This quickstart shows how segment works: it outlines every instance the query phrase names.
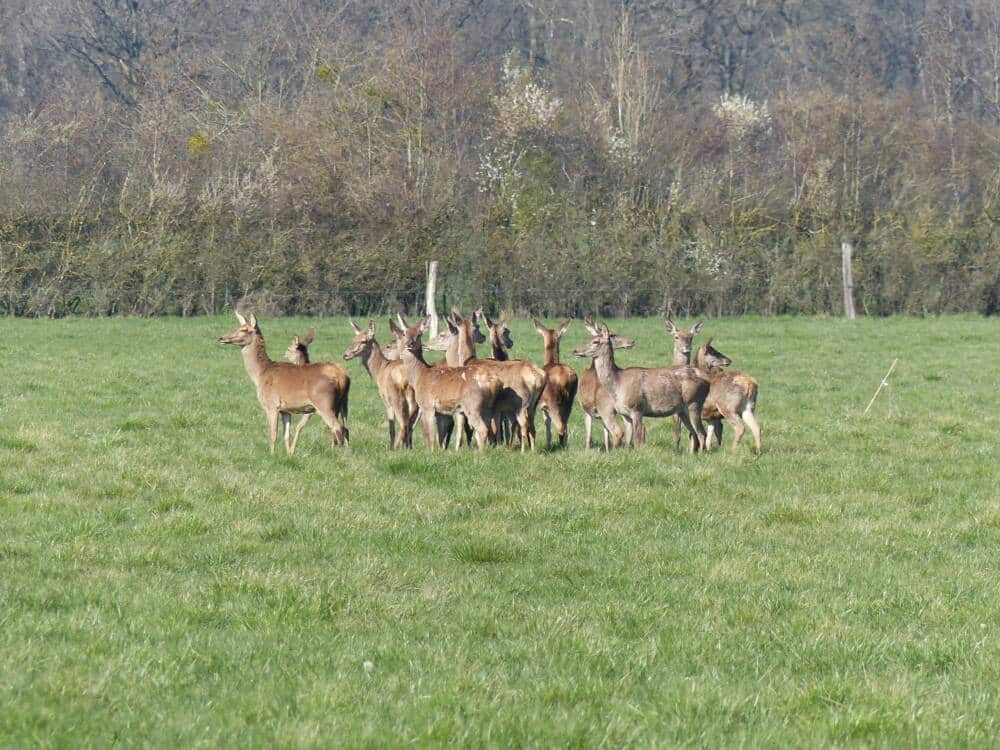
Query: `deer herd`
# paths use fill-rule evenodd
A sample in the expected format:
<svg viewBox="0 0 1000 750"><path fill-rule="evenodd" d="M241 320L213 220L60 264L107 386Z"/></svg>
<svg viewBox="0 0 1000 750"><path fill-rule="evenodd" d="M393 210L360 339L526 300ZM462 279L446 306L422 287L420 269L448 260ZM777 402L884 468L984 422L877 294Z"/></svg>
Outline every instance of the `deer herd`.
<svg viewBox="0 0 1000 750"><path fill-rule="evenodd" d="M676 449L680 447L682 425L689 433L689 451L695 453L722 444L722 421L728 422L734 432L733 449L738 448L748 426L758 455L761 451L761 429L756 417L757 381L743 372L725 369L732 361L711 346L712 337L700 346L691 364L692 342L703 323L682 331L668 318L665 325L674 342L673 363L664 367L618 367L614 351L633 347L636 343L588 317L583 322L592 339L573 354L593 361L579 377L571 367L560 362L559 343L572 321L552 329L532 320L544 344L544 366L508 356L513 343L506 316L495 322L480 309L467 318L454 308L445 319L447 329L426 343L422 340L430 322L424 318L411 325L401 313L388 323L394 340L380 347L374 320L364 329L351 322L354 338L343 356L346 361L358 358L375 382L386 411L391 449L412 448L414 426L419 418L425 447L459 448L463 441L483 449L489 444L518 444L521 451L536 449L535 414L540 405L546 424L546 443L567 446L569 415L577 398L584 413L586 449L591 447L594 417L602 423L604 449L646 445L645 417L674 417ZM279 418L283 424L286 453L293 454L301 431L312 414L319 414L330 430L333 446L349 445L348 404L351 379L345 367L333 362L310 363L308 347L316 335L312 328L302 340L295 335L282 363L270 359L256 317L236 314L240 326L218 339L220 343L238 345L268 422L270 452L275 450ZM445 352L444 359L432 365L424 358L427 350ZM475 347L489 341L492 358L479 358ZM292 434L292 414L302 415ZM480 323L486 326L490 337L483 334Z"/></svg>

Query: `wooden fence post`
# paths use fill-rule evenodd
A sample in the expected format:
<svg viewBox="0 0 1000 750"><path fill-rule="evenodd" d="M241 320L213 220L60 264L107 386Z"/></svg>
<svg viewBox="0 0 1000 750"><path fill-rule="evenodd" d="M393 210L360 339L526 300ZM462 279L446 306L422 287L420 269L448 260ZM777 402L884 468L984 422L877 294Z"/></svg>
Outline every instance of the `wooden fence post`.
<svg viewBox="0 0 1000 750"><path fill-rule="evenodd" d="M855 319L856 315L853 297L853 284L852 263L853 245L851 241L847 240L843 240L841 244L843 285L844 313L846 318L851 319Z"/></svg>
<svg viewBox="0 0 1000 750"><path fill-rule="evenodd" d="M438 265L438 261L430 261L428 265L425 305L426 312L430 319L430 338L432 339L436 337L438 333L438 319L435 302Z"/></svg>

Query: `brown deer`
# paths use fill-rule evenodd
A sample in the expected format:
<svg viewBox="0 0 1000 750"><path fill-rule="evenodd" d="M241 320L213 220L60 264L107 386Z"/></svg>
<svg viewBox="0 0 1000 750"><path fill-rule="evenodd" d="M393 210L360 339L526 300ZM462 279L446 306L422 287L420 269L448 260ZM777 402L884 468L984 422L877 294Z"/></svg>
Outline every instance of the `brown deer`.
<svg viewBox="0 0 1000 750"><path fill-rule="evenodd" d="M639 447L645 444L645 429L642 421L644 417L664 417L677 413L690 433L697 435L697 445L704 450L705 436L701 421L701 411L709 390L709 381L691 366L656 368L619 368L614 361L613 349L632 342L614 334L603 324L589 343L574 352L576 356L592 358L601 384L614 400L615 410L632 423L634 441Z"/></svg>
<svg viewBox="0 0 1000 750"><path fill-rule="evenodd" d="M299 365L310 364L308 347L315 338L315 329L310 327L304 339L300 339L297 335L293 337L293 341L286 350L285 355L285 360L292 364Z"/></svg>
<svg viewBox="0 0 1000 750"><path fill-rule="evenodd" d="M590 366L579 376L578 387L578 399L584 415L585 431L585 446L588 451L591 445L593 417L598 417L602 422L605 451L609 451L612 445L619 448L626 434L618 424L614 400L601 384L597 375L595 363L592 361ZM588 315L583 322L584 326L592 336L598 335L599 331L592 317ZM629 348L635 343L618 336L616 344L619 348ZM627 423L627 443L631 445L631 424Z"/></svg>
<svg viewBox="0 0 1000 750"><path fill-rule="evenodd" d="M477 318L484 317L478 309L471 319L463 317L458 310L454 309L447 319L448 329L445 335L439 337L428 346L445 346L448 366L475 366L496 374L504 385L496 407L498 417L508 416L517 424L520 436L520 447L523 452L527 448L535 449L536 442L534 417L538 402L546 384L546 375L544 370L524 360L510 360L502 361L476 358L476 342Z"/></svg>
<svg viewBox="0 0 1000 750"><path fill-rule="evenodd" d="M284 424L284 439L286 451L289 455L294 454L299 435L312 413L318 413L330 428L333 445L349 445L349 433L347 423L350 380L346 370L340 365L328 362L299 365L272 361L267 354L264 340L254 314L247 319L237 312L239 326L218 339L220 343L238 345L241 349L246 371L256 387L258 398L268 421L270 452L274 454L279 414ZM294 437L290 438L291 415L296 413L303 415L295 430Z"/></svg>
<svg viewBox="0 0 1000 750"><path fill-rule="evenodd" d="M568 423L573 404L578 388L578 378L574 370L567 365L560 363L559 352L559 341L569 328L571 320L566 321L556 329L545 328L537 319L532 319L535 330L542 336L544 344L544 361L543 368L547 377L547 383L540 400L546 424L547 447L551 447L552 427L554 423L559 446L566 447L568 440Z"/></svg>
<svg viewBox="0 0 1000 750"><path fill-rule="evenodd" d="M501 380L495 375L478 367L430 367L423 358L421 337L428 324L425 318L416 326L404 330L390 320L390 327L395 337L402 361L407 370L409 382L413 386L425 434L429 439L424 443L433 447L438 443L438 425L435 416L441 414L453 415L457 432L461 437L466 419L472 427L480 450L490 441L490 424L495 404L501 389ZM461 442L456 439L456 449Z"/></svg>
<svg viewBox="0 0 1000 750"><path fill-rule="evenodd" d="M673 337L674 345L672 365L677 366L690 365L693 337L703 328L703 322L699 321L689 331L677 328L669 316L665 322L668 333ZM679 450L681 439L681 421L679 416L674 415L674 428L675 450Z"/></svg>
<svg viewBox="0 0 1000 750"><path fill-rule="evenodd" d="M715 439L721 447L722 439L722 419L727 420L734 432L733 450L738 449L745 432L744 422L749 426L754 438L756 454L761 454L761 428L755 414L756 402L759 391L757 380L740 371L728 371L720 369L731 364L731 360L711 346L711 337L698 350L695 360L695 366L709 374L710 390L703 409L703 417L708 422L707 443L709 447Z"/></svg>
<svg viewBox="0 0 1000 750"><path fill-rule="evenodd" d="M386 410L388 423L390 448L412 448L412 429L417 417L418 410L414 391L409 382L407 371L402 361L391 361L386 359L381 348L375 338L376 326L374 321L370 320L367 329L361 329L351 320L349 322L355 335L350 346L343 354L344 359L348 361L357 357L361 358L362 364L372 377L376 384Z"/></svg>

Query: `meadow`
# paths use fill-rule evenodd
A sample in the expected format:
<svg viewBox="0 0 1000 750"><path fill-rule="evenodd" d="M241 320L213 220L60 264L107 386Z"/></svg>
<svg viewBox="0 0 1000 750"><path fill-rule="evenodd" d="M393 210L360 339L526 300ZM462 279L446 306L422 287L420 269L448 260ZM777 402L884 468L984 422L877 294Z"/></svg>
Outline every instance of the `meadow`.
<svg viewBox="0 0 1000 750"><path fill-rule="evenodd" d="M1000 466L997 436L1000 320L971 317L912 319L747 318L707 320L703 336L759 380L764 453L725 450L695 457L673 451L673 422L650 420L648 447L637 451L584 452L582 417L575 407L568 450L523 455L507 449L438 451L389 452L383 409L369 375L351 361L351 448L334 450L318 418L305 429L296 456L268 455L265 422L238 352L215 341L236 324L227 318L2 320L5 372L0 381L0 747L375 747L455 745L465 747L837 747L990 746L1000 737ZM272 357L279 357L293 334L317 326L312 360L340 359L351 338L346 319L260 319ZM668 364L673 346L660 319L611 321L613 329L638 341L621 364ZM541 363L541 341L528 320L513 321L514 354ZM589 363L570 356L588 337L577 322L562 339L562 358L581 371ZM898 368L867 416L861 412L895 357Z"/></svg>

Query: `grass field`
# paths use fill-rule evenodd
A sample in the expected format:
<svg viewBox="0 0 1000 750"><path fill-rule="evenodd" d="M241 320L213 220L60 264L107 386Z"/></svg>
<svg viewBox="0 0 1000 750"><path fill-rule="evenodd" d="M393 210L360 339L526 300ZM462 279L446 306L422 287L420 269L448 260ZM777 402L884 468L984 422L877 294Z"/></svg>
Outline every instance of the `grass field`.
<svg viewBox="0 0 1000 750"><path fill-rule="evenodd" d="M352 361L351 448L334 451L318 418L308 425L295 458L267 455L265 422L237 350L214 343L236 320L2 320L5 371L0 383L0 745L214 747L459 745L463 747L838 746L995 746L1000 736L1000 458L997 443L1000 320L969 317L919 320L729 319L706 322L716 346L760 381L764 455L726 451L695 457L673 452L673 422L653 419L646 449L602 454L582 451L582 418L576 408L567 452L388 452L384 414L371 379ZM638 342L622 364L666 364L672 344L659 320L628 320L612 326ZM339 359L350 338L345 320L319 320L313 359ZM310 321L266 318L260 322L275 358ZM541 360L541 340L527 320L514 322L515 354ZM860 414L895 356L900 365L867 418ZM563 360L587 338L577 323L563 339Z"/></svg>

